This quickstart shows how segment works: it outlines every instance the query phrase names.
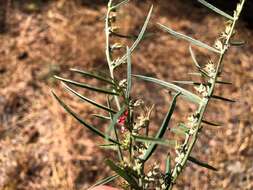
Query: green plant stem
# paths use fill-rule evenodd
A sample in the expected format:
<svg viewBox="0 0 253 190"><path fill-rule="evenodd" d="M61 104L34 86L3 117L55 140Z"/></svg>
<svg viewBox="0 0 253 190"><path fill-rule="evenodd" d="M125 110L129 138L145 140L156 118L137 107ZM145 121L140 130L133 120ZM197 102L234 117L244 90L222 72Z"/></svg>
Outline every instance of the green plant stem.
<svg viewBox="0 0 253 190"><path fill-rule="evenodd" d="M201 125L204 114L208 106L210 100L213 94L218 77L220 73L219 72L222 66L223 59L229 48L229 42L233 34L235 27L237 21L239 17L242 10L239 10L241 11L236 14L238 15L235 14L232 25L231 24L231 29L224 44L223 50L221 51L219 59L217 65L215 76L212 80L211 88L209 89L208 96L203 98L202 105L201 103L198 110L199 116L196 129L193 135L192 136L191 140L186 148L186 150L184 153L184 157L180 163L177 163L173 171L172 176L172 182L169 187L168 189L171 190L173 187L179 175L181 174L182 170L185 166L191 153L194 146L198 138L198 134L201 128ZM243 8L243 6L246 0L242 0L241 3Z"/></svg>
<svg viewBox="0 0 253 190"><path fill-rule="evenodd" d="M108 5L108 7L106 15L105 31L106 37L106 56L108 65L111 78L114 79L114 71L112 63L113 63L111 50L110 45L110 25L109 20L110 14L112 10L112 4L113 0L109 0ZM121 106L120 105L119 100L117 96L114 96L115 102L118 110L120 110Z"/></svg>
<svg viewBox="0 0 253 190"><path fill-rule="evenodd" d="M112 8L111 9L113 0L109 0L108 5L108 7L106 15L105 27L106 41L106 56L109 69L111 78L114 79L114 70L112 65L113 59L112 61L112 56L110 46L110 23L109 19ZM122 110L121 109L121 108L118 97L116 96L114 96L114 98L118 111ZM122 162L123 158L123 154L120 145L118 145L118 152L119 158ZM118 134L116 129L114 125L114 131L117 142L119 142Z"/></svg>

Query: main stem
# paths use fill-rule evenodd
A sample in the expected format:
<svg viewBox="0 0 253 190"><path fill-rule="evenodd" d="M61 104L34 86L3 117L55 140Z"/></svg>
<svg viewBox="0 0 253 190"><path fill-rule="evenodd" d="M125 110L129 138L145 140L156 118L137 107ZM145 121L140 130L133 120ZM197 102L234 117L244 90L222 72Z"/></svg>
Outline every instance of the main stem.
<svg viewBox="0 0 253 190"><path fill-rule="evenodd" d="M192 139L189 144L187 150L183 159L181 163L177 163L173 171L172 176L172 182L169 187L168 189L171 190L173 187L178 177L181 173L182 170L185 166L191 153L194 146L198 138L198 134L200 130L201 126L201 123L204 116L204 114L207 108L214 91L216 83L220 73L219 72L222 66L223 59L229 48L229 43L234 31L236 23L240 15L242 10L239 10L241 11L234 15L234 19L232 24L231 29L224 44L223 48L220 54L216 69L215 77L213 79L211 85L211 87L208 93L208 96L203 98L203 101L198 110L199 116L196 130L192 137ZM241 3L243 8L243 6L246 0L242 0Z"/></svg>
<svg viewBox="0 0 253 190"><path fill-rule="evenodd" d="M109 0L108 5L106 16L105 26L106 42L106 56L109 69L111 78L114 79L114 70L112 64L113 60L112 59L112 55L110 45L110 16L112 4L113 0ZM121 108L118 97L115 94L114 98L117 108L120 112ZM118 152L119 158L122 162L123 158L123 154L120 145L118 145ZM115 127L114 125L114 130L115 136L117 141L119 141L118 135Z"/></svg>
<svg viewBox="0 0 253 190"><path fill-rule="evenodd" d="M113 63L111 50L110 45L110 35L111 31L110 22L110 14L112 10L111 9L113 0L109 0L108 5L106 16L105 28L106 40L106 56L108 65L111 78L114 79L114 71L112 63ZM114 96L114 99L118 110L120 110L121 106L120 105L119 100L117 96Z"/></svg>

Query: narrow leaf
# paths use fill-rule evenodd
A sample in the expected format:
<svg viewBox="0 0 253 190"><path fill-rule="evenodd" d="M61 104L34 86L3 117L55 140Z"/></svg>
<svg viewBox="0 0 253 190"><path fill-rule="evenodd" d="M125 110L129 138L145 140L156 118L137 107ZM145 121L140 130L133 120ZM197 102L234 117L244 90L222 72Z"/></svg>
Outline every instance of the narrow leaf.
<svg viewBox="0 0 253 190"><path fill-rule="evenodd" d="M171 158L169 154L168 153L166 160L166 172L165 170L166 175L169 175L170 177L171 171Z"/></svg>
<svg viewBox="0 0 253 190"><path fill-rule="evenodd" d="M171 89L177 92L179 92L187 98L188 100L198 104L203 100L198 96L189 91L178 86L161 80L153 78L140 75L132 75L140 79L151 82L155 83L168 89Z"/></svg>
<svg viewBox="0 0 253 190"><path fill-rule="evenodd" d="M171 118L176 106L177 98L180 94L179 92L178 94L174 96L174 97L167 113L160 128L155 137L157 139L159 139L163 137L168 127L169 123L169 122ZM144 161L147 161L152 154L155 150L157 148L157 144L155 143L154 143L150 145L149 146L144 155L141 159Z"/></svg>
<svg viewBox="0 0 253 190"><path fill-rule="evenodd" d="M132 134L132 138L136 141L146 143L158 144L166 146L174 146L175 144L175 142L174 141L166 140L159 138L154 138L145 136L133 135Z"/></svg>
<svg viewBox="0 0 253 190"><path fill-rule="evenodd" d="M193 61L195 65L198 69L201 69L201 67L198 62L196 58L195 54L192 49L191 45L190 44L189 49L190 53Z"/></svg>
<svg viewBox="0 0 253 190"><path fill-rule="evenodd" d="M117 112L117 113L113 115L113 119L112 119L111 123L106 132L106 137L109 137L109 135L114 128L115 130L115 125L116 125L120 116L123 116L121 115L125 112L126 108L125 106L122 106L121 110Z"/></svg>
<svg viewBox="0 0 253 190"><path fill-rule="evenodd" d="M195 158L190 156L189 158L188 156L188 160L193 163L199 166L209 169L214 171L218 171L216 168L208 164L198 160Z"/></svg>
<svg viewBox="0 0 253 190"><path fill-rule="evenodd" d="M99 108L112 113L116 113L116 111L109 108L105 106L95 102L95 101L92 100L88 98L83 96L77 92L75 91L67 85L64 83L62 83L66 89L78 97L82 100L87 102Z"/></svg>
<svg viewBox="0 0 253 190"><path fill-rule="evenodd" d="M188 75L198 76L202 76L202 74L197 72L192 72L187 74L190 74Z"/></svg>
<svg viewBox="0 0 253 190"><path fill-rule="evenodd" d="M136 189L140 190L140 187L139 189L138 184L132 176L128 174L128 172L123 169L115 164L114 161L108 159L107 161L106 159L106 164L115 172L124 179L133 187Z"/></svg>
<svg viewBox="0 0 253 190"><path fill-rule="evenodd" d="M230 43L231 45L236 46L241 46L245 45L246 42L244 41L239 41L231 40Z"/></svg>
<svg viewBox="0 0 253 190"><path fill-rule="evenodd" d="M76 73L78 73L85 76L95 78L97 79L113 85L115 85L115 81L114 83L113 79L109 79L100 75L90 72L80 70L72 68L72 69L69 70L72 71Z"/></svg>
<svg viewBox="0 0 253 190"><path fill-rule="evenodd" d="M180 128L171 128L171 131L176 134L182 136L182 135L185 136L186 134L186 132Z"/></svg>
<svg viewBox="0 0 253 190"><path fill-rule="evenodd" d="M187 41L194 45L207 49L216 53L220 53L220 51L200 41L192 38L188 36L175 31L159 23L158 24L158 25L161 29L179 39L182 39Z"/></svg>
<svg viewBox="0 0 253 190"><path fill-rule="evenodd" d="M84 126L99 136L105 139L106 139L106 138L105 134L91 125L88 124L83 120L74 112L55 94L52 90L52 93L53 95L63 108L78 121ZM110 138L108 138L109 141L116 144L118 144L120 143Z"/></svg>
<svg viewBox="0 0 253 190"><path fill-rule="evenodd" d="M135 40L138 38L138 35L127 35L115 32L110 30L110 33L115 36L121 38L123 38ZM143 39L147 38L154 35L154 33L146 33L145 35L144 33Z"/></svg>
<svg viewBox="0 0 253 190"><path fill-rule="evenodd" d="M204 0L198 0L199 2L213 11L230 20L234 20L234 18L228 14L214 6Z"/></svg>
<svg viewBox="0 0 253 190"><path fill-rule="evenodd" d="M102 179L96 182L95 184L88 188L88 190L92 190L94 187L105 185L119 177L119 175L115 174L117 175L110 176Z"/></svg>
<svg viewBox="0 0 253 190"><path fill-rule="evenodd" d="M124 5L128 3L130 1L128 0L124 0L119 3L111 7L111 10L115 10Z"/></svg>
<svg viewBox="0 0 253 190"><path fill-rule="evenodd" d="M214 126L221 126L221 124L219 124L212 122L204 120L202 120L203 123Z"/></svg>
<svg viewBox="0 0 253 190"><path fill-rule="evenodd" d="M196 57L195 53L194 53L192 48L190 44L189 49L190 53L193 61L196 67L199 71L200 73L209 78L210 78L207 72L202 69L197 60Z"/></svg>
<svg viewBox="0 0 253 190"><path fill-rule="evenodd" d="M216 83L221 84L230 85L234 84L233 83L225 81L221 81L217 80Z"/></svg>
<svg viewBox="0 0 253 190"><path fill-rule="evenodd" d="M202 83L190 81L172 81L172 83L174 83L186 85L199 85Z"/></svg>
<svg viewBox="0 0 253 190"><path fill-rule="evenodd" d="M127 85L126 98L129 99L131 91L131 87L132 83L131 76L132 78L131 74L132 70L131 72L131 53L129 48L127 46L127 69L128 67L127 72Z"/></svg>
<svg viewBox="0 0 253 190"><path fill-rule="evenodd" d="M138 37L130 48L130 52L132 53L136 48L139 44L143 38L147 28L149 22L152 14L153 9L153 5L152 5L147 16L142 28L138 36ZM124 56L117 61L115 63L113 66L115 68L122 64L123 63L124 63L127 58L127 57L126 53Z"/></svg>
<svg viewBox="0 0 253 190"><path fill-rule="evenodd" d="M96 114L92 114L92 116L96 117L103 120L110 120L112 118L105 116Z"/></svg>
<svg viewBox="0 0 253 190"><path fill-rule="evenodd" d="M111 123L107 131L106 132L106 138L108 138L110 133L111 133L112 128L114 130L114 134L116 138L117 142L118 140L119 142L118 133L115 126L118 120L118 118L121 112L121 111L125 109L124 105L119 112L120 112L120 113L116 113L116 115L115 115L110 112L109 112ZM122 151L120 145L118 145L118 156L120 160L123 160L123 156ZM111 105L111 101L109 96L107 96L107 104L109 108L113 107Z"/></svg>
<svg viewBox="0 0 253 190"><path fill-rule="evenodd" d="M180 128L180 129L186 133L189 133L190 130L185 124L181 123L177 126Z"/></svg>
<svg viewBox="0 0 253 190"><path fill-rule="evenodd" d="M107 149L117 151L118 149L116 144L101 144L103 145L100 145L98 146L104 149Z"/></svg>
<svg viewBox="0 0 253 190"><path fill-rule="evenodd" d="M79 87L84 88L98 92L108 94L115 95L119 95L119 93L111 91L111 90L99 88L93 87L89 85L82 83L77 82L72 80L67 79L56 76L55 77L55 78L63 82L74 85Z"/></svg>
<svg viewBox="0 0 253 190"><path fill-rule="evenodd" d="M232 102L233 103L237 101L226 98L214 95L210 96L215 99L224 100L222 101Z"/></svg>

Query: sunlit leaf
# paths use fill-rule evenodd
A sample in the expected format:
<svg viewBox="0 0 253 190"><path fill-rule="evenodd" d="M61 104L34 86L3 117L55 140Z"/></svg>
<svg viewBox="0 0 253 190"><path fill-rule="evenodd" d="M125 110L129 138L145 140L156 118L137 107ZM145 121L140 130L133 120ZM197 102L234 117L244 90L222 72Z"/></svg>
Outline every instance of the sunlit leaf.
<svg viewBox="0 0 253 190"><path fill-rule="evenodd" d="M53 95L63 108L78 121L84 126L91 131L101 137L105 139L108 139L108 141L109 141L113 143L118 144L120 143L116 141L108 137L109 138L106 138L106 135L102 132L96 128L91 125L88 124L82 119L66 105L52 90L52 93Z"/></svg>
<svg viewBox="0 0 253 190"><path fill-rule="evenodd" d="M158 139L163 137L165 133L168 128L169 122L175 109L176 105L177 98L180 94L179 92L173 99L168 111L166 115L160 128L155 137L155 139ZM151 143L153 144L150 144L143 157L141 158L143 161L147 161L152 154L155 150L157 148L157 144L155 143Z"/></svg>
<svg viewBox="0 0 253 190"><path fill-rule="evenodd" d="M221 15L222 16L223 16L230 20L234 20L234 18L228 14L214 6L204 0L198 0L199 2L213 11Z"/></svg>
<svg viewBox="0 0 253 190"><path fill-rule="evenodd" d="M168 89L171 89L177 92L179 92L187 98L188 100L198 104L203 100L198 96L189 91L178 86L171 83L166 82L158 79L153 78L140 75L132 75L140 79L151 82L155 83Z"/></svg>
<svg viewBox="0 0 253 190"><path fill-rule="evenodd" d="M182 39L187 41L194 45L196 45L196 46L204 48L217 53L220 53L220 51L200 41L192 38L188 36L175 31L170 28L167 27L159 23L158 24L158 25L161 29L179 39Z"/></svg>
<svg viewBox="0 0 253 190"><path fill-rule="evenodd" d="M117 112L117 113L113 115L113 118L110 125L109 126L106 132L106 136L109 137L109 135L114 128L115 130L115 127L120 117L125 112L126 108L125 106L122 106L121 110Z"/></svg>
<svg viewBox="0 0 253 190"><path fill-rule="evenodd" d="M171 171L171 158L169 154L168 154L166 158L166 168L165 173L170 175Z"/></svg>
<svg viewBox="0 0 253 190"><path fill-rule="evenodd" d="M120 167L116 165L114 161L108 159L108 160L105 161L108 166L115 172L124 179L135 189L140 190L140 189L137 182L135 180L127 171Z"/></svg>
<svg viewBox="0 0 253 190"><path fill-rule="evenodd" d="M193 61L195 65L198 69L201 69L201 67L198 62L196 58L195 54L192 49L191 45L190 44L189 49L190 53Z"/></svg>
<svg viewBox="0 0 253 190"><path fill-rule="evenodd" d="M153 6L151 6L151 7L145 21L141 30L138 36L138 37L130 48L130 52L132 53L139 44L143 38L143 37L145 33L149 22L152 14ZM123 63L124 63L127 58L127 57L126 53L124 56L117 61L115 63L113 66L115 68L122 64Z"/></svg>
<svg viewBox="0 0 253 190"><path fill-rule="evenodd" d="M154 138L145 136L133 135L132 134L132 138L136 141L146 143L158 144L166 146L175 146L175 141L170 140L166 140L159 138Z"/></svg>
<svg viewBox="0 0 253 190"><path fill-rule="evenodd" d="M132 70L131 72L131 53L129 48L127 46L127 85L126 98L129 99L131 91L132 82L131 77L132 77L131 74Z"/></svg>
<svg viewBox="0 0 253 190"><path fill-rule="evenodd" d="M105 185L109 183L119 177L119 175L115 174L117 175L110 176L102 179L96 182L95 184L88 188L88 190L91 190L95 187Z"/></svg>
<svg viewBox="0 0 253 190"><path fill-rule="evenodd" d="M128 3L130 1L128 0L124 0L119 3L111 7L111 10L115 10L124 5Z"/></svg>

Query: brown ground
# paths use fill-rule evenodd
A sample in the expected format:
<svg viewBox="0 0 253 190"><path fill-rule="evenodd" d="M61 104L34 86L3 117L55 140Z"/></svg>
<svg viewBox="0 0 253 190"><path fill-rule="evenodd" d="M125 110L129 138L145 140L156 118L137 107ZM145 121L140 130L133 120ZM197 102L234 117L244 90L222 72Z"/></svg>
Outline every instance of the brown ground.
<svg viewBox="0 0 253 190"><path fill-rule="evenodd" d="M8 190L25 189L29 190L56 189L77 189L86 188L100 178L104 177L110 170L103 165L103 160L108 153L99 149L95 137L64 112L52 97L50 92L52 88L74 108L90 120L89 115L94 112L93 107L86 104L82 104L77 100L67 95L51 76L56 75L75 77L68 72L68 68L75 67L87 70L103 70L107 68L104 53L103 17L106 10L105 3L84 1L82 5L74 1L60 0L41 4L39 9L28 3L15 1L9 11L7 32L0 34L0 159L0 189ZM220 170L214 173L190 164L181 177L177 189L227 189L232 190L243 189L253 189L253 141L252 137L253 113L252 103L253 81L252 31L246 28L243 22L238 25L239 37L248 42L243 48L232 48L226 58L226 64L224 78L233 82L233 86L228 86L216 89L218 94L238 100L234 105L216 101L211 104L206 116L210 119L223 122L223 127L215 129L211 127L204 129L194 150L194 155L216 166ZM175 40L162 32L158 31L153 23L148 30L157 31L155 35L144 41L133 56L134 72L151 75L166 80L187 79L187 73L193 70L187 43ZM160 22L180 31L206 42L212 43L219 31L223 30L223 19L210 13L204 9L194 7L186 1L171 0L169 4L164 1L154 1L155 9L152 23ZM140 30L140 26L149 7L150 1L141 2L137 2L128 6L120 14L122 32L135 34ZM166 109L164 105L166 94L162 91L158 98L157 90L148 90L148 86L138 83L136 95L142 95L148 102L156 104L156 111L152 118L158 118L155 123L159 123ZM186 109L182 104L177 111L178 117ZM102 101L104 97L99 95L97 99ZM205 57L198 56L201 61Z"/></svg>

